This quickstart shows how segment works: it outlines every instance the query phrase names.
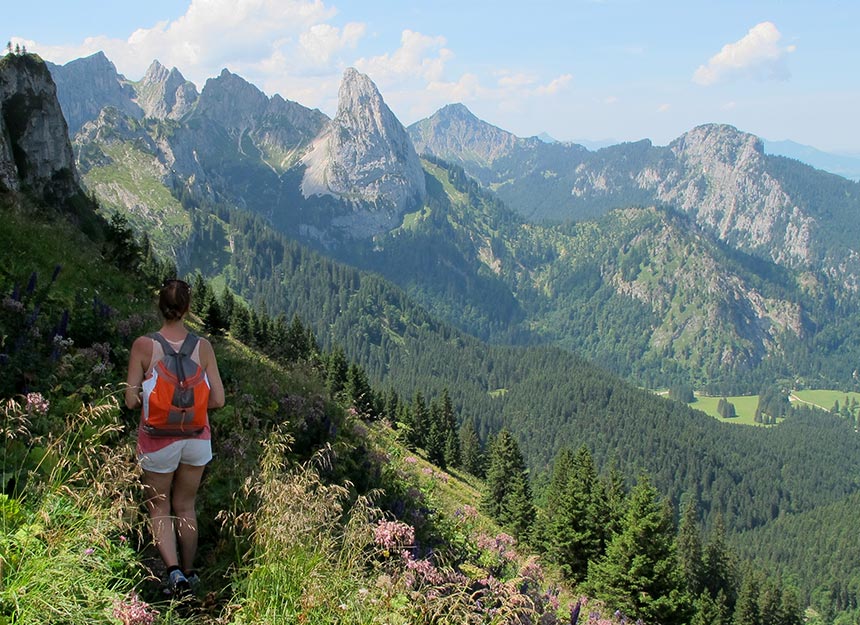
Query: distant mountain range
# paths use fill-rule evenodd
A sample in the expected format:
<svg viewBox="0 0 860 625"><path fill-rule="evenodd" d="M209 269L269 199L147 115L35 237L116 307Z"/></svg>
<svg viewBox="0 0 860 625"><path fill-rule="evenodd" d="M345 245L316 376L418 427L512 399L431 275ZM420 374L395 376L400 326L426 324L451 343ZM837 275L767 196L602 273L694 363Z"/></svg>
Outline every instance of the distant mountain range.
<svg viewBox="0 0 860 625"><path fill-rule="evenodd" d="M51 68L84 182L108 209L119 210L185 268L220 274L218 263L195 267L188 240L202 235L192 209L198 205L236 207L261 215L276 229L339 260L377 271L400 285L430 311L483 339L504 342L549 342L582 353L611 370L652 385L681 380L752 387L776 378L816 377L851 385L856 327L849 319L860 285L860 185L784 157L766 154L762 139L723 124L696 127L664 147L645 140L592 150L577 144L519 137L477 118L463 104L452 104L404 129L369 78L352 69L344 72L335 118L277 96L270 97L227 69L198 90L177 71L154 62L140 82L127 81L102 53Z"/></svg>
<svg viewBox="0 0 860 625"><path fill-rule="evenodd" d="M764 140L764 148L766 153L784 156L798 160L816 168L856 181L860 181L860 157L856 156L835 154L822 151L810 146L800 144L790 140L776 141Z"/></svg>

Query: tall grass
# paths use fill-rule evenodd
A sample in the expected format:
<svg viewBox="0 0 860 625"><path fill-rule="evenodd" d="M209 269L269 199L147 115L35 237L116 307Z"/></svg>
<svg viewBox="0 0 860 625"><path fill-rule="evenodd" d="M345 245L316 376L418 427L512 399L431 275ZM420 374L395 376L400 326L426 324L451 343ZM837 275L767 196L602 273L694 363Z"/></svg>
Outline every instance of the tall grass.
<svg viewBox="0 0 860 625"><path fill-rule="evenodd" d="M326 484L319 474L334 459L326 449L309 462L289 468L285 461L290 441L284 434L275 434L266 443L259 473L247 483L242 500L252 499L251 511L226 519L228 525L244 529L251 543L242 566L235 571L235 601L224 620L245 625L269 623L362 624L386 623L401 624L461 623L466 624L555 624L569 621L569 615L560 610L557 590L545 586L542 569L536 558L520 559L513 539L506 535L489 536L478 530L478 512L468 505L440 528L463 535L454 551L447 542L433 549L419 543L415 527L381 512L368 497L356 497L349 486ZM369 455L379 454L367 440Z"/></svg>
<svg viewBox="0 0 860 625"><path fill-rule="evenodd" d="M96 405L83 405L78 412L65 416L65 428L55 435L32 436L31 419L49 419L50 403L34 393L23 400L8 399L0 407L0 436L3 440L3 478L7 494L0 495L0 623L35 624L133 623L142 625L154 622L157 610L140 601L133 589L143 576L133 544L137 542L134 532L140 527L135 511L137 479L128 444L116 444L122 428L118 421L119 410L116 399L110 395ZM23 447L27 453L8 453Z"/></svg>

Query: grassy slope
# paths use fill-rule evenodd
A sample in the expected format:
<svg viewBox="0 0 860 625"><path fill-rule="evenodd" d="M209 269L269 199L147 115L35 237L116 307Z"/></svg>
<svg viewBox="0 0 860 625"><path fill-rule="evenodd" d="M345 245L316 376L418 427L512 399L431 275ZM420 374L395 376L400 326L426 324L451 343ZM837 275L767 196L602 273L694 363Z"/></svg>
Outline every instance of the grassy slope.
<svg viewBox="0 0 860 625"><path fill-rule="evenodd" d="M79 594L58 605L75 613L45 613L43 622L111 623L111 603L124 609L141 608L130 591L134 589L161 614L155 622L264 623L276 613L291 622L301 613L316 623L341 623L345 604L360 622L413 622L450 609L471 610L466 592L481 594L479 581L490 573L502 580L517 573L519 565L476 549L477 533L497 533L498 527L478 514L473 521L455 513L480 500L478 482L443 472L401 446L395 433L380 423L368 429L325 398L321 377L312 365L284 368L229 337L212 337L227 392L227 406L212 415L215 457L208 470L198 503L204 583L212 593L190 616L165 603L156 584L147 580L144 563L159 566L134 497L133 434L135 415L120 412L113 398L99 414L113 423L110 445L83 449L91 464L77 483L59 481L53 485L72 498L59 510L35 488L27 498L0 501L0 540L15 554L0 571L0 623L30 613L72 579ZM158 326L151 292L138 275L106 262L97 246L57 213L20 205L0 195L0 212L5 226L0 233L0 291L5 296L36 272L42 285L58 264L64 266L49 290L47 315L69 307L75 324L81 299L96 295L114 311L105 324L113 327L135 315L147 331ZM379 509L362 507L362 492L381 505L401 493L407 507L424 520L417 525L422 537L450 562L459 561L458 548L477 558L468 570L476 576L467 589L457 577L437 578L434 584L458 593L455 606L428 600L420 578L413 581L400 558L379 552L373 536ZM120 387L128 338L108 332L113 361L101 393ZM274 456L281 467L273 474L262 460L268 431L279 426L290 444ZM65 422L63 386L38 385L53 406L48 418ZM62 540L41 536L42 528L54 529L63 517L74 521ZM126 472L107 479L97 469L110 465L109 457ZM512 605L524 605L519 596L522 578L507 587ZM307 463L317 449L329 461ZM91 556L100 560L98 571L85 560ZM9 459L9 438L5 438L4 461ZM462 543L455 547L446 542L453 535ZM17 455L24 467L33 456ZM372 586L382 580L390 585L384 590ZM291 523L300 524L288 532L279 531ZM79 433L90 441L91 427ZM286 557L266 559L282 550Z"/></svg>

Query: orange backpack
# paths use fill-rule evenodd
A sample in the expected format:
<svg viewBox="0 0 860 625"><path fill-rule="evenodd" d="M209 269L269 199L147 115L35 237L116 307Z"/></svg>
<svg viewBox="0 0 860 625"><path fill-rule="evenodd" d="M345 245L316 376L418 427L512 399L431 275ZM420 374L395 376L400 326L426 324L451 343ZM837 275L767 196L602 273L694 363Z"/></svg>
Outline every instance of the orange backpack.
<svg viewBox="0 0 860 625"><path fill-rule="evenodd" d="M199 336L189 333L178 351L174 350L167 340L158 333L147 335L163 347L164 356L154 367L152 373L142 384L143 430L153 436L196 436L202 432L207 422L207 413L209 394L209 384L205 372L191 357L199 340Z"/></svg>

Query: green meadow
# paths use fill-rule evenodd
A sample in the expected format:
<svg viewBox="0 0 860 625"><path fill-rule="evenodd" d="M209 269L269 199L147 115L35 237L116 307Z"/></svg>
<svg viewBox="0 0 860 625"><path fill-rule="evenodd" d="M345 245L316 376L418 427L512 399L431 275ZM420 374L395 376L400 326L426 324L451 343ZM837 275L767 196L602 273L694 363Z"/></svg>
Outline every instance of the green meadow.
<svg viewBox="0 0 860 625"><path fill-rule="evenodd" d="M732 418L727 419L720 416L717 409L720 400L723 396L705 396L697 394L695 401L689 404L693 408L701 411L722 421L733 423L758 426L762 425L754 421L755 413L759 398L758 395L742 396L728 396L724 398L734 405L737 416Z"/></svg>
<svg viewBox="0 0 860 625"><path fill-rule="evenodd" d="M762 426L754 421L755 411L758 404L759 395L739 396L725 396L726 400L734 405L737 416L727 419L720 416L717 410L718 404L722 396L707 396L696 394L695 401L688 405L693 408L701 411L721 421L746 425ZM793 405L804 403L829 411L838 402L840 408L853 402L853 411L855 415L860 404L860 393L821 389L791 391L790 400Z"/></svg>

